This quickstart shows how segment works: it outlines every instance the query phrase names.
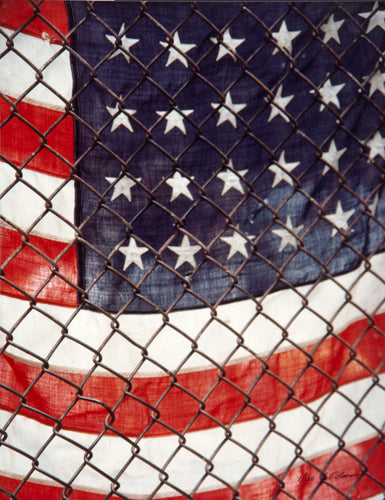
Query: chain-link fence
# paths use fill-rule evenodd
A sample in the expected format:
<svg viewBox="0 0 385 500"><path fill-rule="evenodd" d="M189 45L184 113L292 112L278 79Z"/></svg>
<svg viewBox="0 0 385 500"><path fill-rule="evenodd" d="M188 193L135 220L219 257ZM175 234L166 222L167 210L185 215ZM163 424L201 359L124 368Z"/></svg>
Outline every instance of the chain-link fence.
<svg viewBox="0 0 385 500"><path fill-rule="evenodd" d="M385 393L384 378L385 329L384 202L385 9L381 3L81 2L3 0L0 4L1 250L0 498L101 500L113 498L292 499L385 498Z"/></svg>

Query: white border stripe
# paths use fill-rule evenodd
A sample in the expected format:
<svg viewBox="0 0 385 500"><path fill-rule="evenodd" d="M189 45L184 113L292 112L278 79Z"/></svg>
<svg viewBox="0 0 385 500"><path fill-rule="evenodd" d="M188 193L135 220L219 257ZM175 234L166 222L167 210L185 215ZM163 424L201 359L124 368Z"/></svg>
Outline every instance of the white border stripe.
<svg viewBox="0 0 385 500"><path fill-rule="evenodd" d="M119 317L120 330L125 336L115 333L101 350L100 347L111 332L111 318L97 312L81 310L69 321L74 311L70 308L41 304L37 305L49 315L68 325L68 335L101 352L104 364L123 374L130 374L142 359L142 349L131 342L147 348L149 355L170 370L175 370L191 351L191 342L176 330L181 330L192 338L197 338L198 350L222 364L237 346L237 338L232 330L242 334L246 345L260 356L268 353L274 348L277 353L294 348L290 342L284 342L276 349L277 344L281 340L283 329L287 328L289 339L303 346L315 343L327 333L326 319L332 324L335 333L339 333L352 323L365 317L361 310L372 316L385 311L385 253L374 256L371 260L373 273L364 269L363 265L354 271L338 277L321 282L313 288L309 285L297 287L298 293L291 289L279 291L269 295L262 301L263 313L274 318L281 328L261 314L256 316L255 302L248 300L220 306L217 311L220 322L212 318L209 309L174 312L169 315L169 325L163 326L162 316L158 314L130 314ZM29 302L3 296L0 305L0 311L3 327L12 332L15 343L45 358L61 337L61 326L35 310L30 311L14 331L12 326L29 308ZM83 347L69 338L64 338L49 361L51 368L64 371L86 372L94 366L93 358L94 352ZM202 356L195 353L178 373L215 368ZM137 376L149 376L166 375L156 365L146 360ZM239 348L228 363L233 363L252 358L247 350ZM37 362L15 347L10 347L6 352L28 362ZM308 308L302 307L302 296L307 296ZM347 302L345 290L349 290L352 298ZM160 331L151 342L150 341L156 331ZM373 271L383 278L375 278Z"/></svg>
<svg viewBox="0 0 385 500"><path fill-rule="evenodd" d="M338 448L338 440L327 429L343 438L348 446L376 437L376 430L362 419L366 419L379 428L383 426L385 411L385 390L373 384L373 379L369 378L343 386L338 392L308 404L308 408L319 413L321 427L314 424L313 413L304 407L282 412L275 418L276 432L269 431L269 422L265 419L237 424L231 427L232 439L248 449L249 453L233 442L227 441L213 458L215 451L224 442L225 432L222 428L186 433L186 445L213 463L214 473L235 486L252 462L251 454L268 435L258 453L259 463L275 474L282 472L295 456L295 446L281 436L285 436L301 446L305 458L310 459L330 452ZM38 459L40 468L68 483L83 461L85 451L63 439L61 434L88 448L94 443L95 435L75 432L61 431L48 445ZM7 443L34 456L53 434L52 428L18 415L7 429ZM132 456L132 445L120 437L103 436L92 449L92 464L114 477ZM171 461L166 471L169 475L170 482L188 492L193 488L204 474L206 462L183 448ZM129 496L146 495L159 484L158 472L136 457L120 479L121 492ZM178 436L144 438L137 444L140 448L139 456L148 460L162 468L168 459L179 447ZM31 467L31 461L8 448L2 446L0 454L0 468L3 474L25 475ZM108 486L108 482L89 468L84 468L73 486L103 492ZM248 484L268 477L261 469L255 468L247 477ZM218 482L209 476L204 483L206 490L218 489ZM355 407L347 398L360 405L363 418L355 419ZM8 412L0 411L0 424L4 425L10 416ZM163 497L176 491L166 487L161 489ZM380 383L385 384L385 373L380 378ZM364 399L360 401L370 387L371 389ZM39 476L46 481L46 476ZM343 434L349 424L347 433Z"/></svg>
<svg viewBox="0 0 385 500"><path fill-rule="evenodd" d="M39 69L42 69L43 81L52 87L59 95L63 96L65 100L70 101L72 94L72 76L68 51L63 49L60 45L50 44L48 40L20 33L13 38L14 48ZM5 53L0 59L0 90L10 97L17 98L25 92L31 85L35 84L34 88L27 94L27 101L36 104L53 109L64 110L65 104L63 100L58 97L43 84L37 82L34 69L13 50L7 50L6 44L7 40L0 32L0 53ZM11 29L1 28L11 38L14 33Z"/></svg>
<svg viewBox="0 0 385 500"><path fill-rule="evenodd" d="M37 191L47 198L51 198L52 209L61 215L63 219L50 212L45 214L39 222L33 228L31 233L52 240L72 242L76 234L70 224L74 224L74 214L75 192L74 181L62 179L24 168L22 179L16 182L15 170L10 165L0 162L0 194L6 189L10 189L2 198L0 207L2 215L22 230L27 231L37 221L40 216L46 212L46 200L37 194ZM58 193L54 197L53 194L59 189Z"/></svg>

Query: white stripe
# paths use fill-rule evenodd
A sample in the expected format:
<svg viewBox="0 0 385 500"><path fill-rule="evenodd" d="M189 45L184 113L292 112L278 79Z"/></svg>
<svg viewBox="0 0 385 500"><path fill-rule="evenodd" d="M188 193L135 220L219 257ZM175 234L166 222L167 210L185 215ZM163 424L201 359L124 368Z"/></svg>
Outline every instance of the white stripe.
<svg viewBox="0 0 385 500"><path fill-rule="evenodd" d="M13 38L14 48L35 66L42 71L43 81L49 85L68 102L72 98L72 76L70 66L69 53L59 45L51 44L47 40L20 33ZM53 109L64 110L65 102L57 96L42 83L37 83L36 72L30 65L13 50L7 50L6 44L7 38L0 33L0 91L11 97L18 98L32 85L35 85L24 100ZM9 37L13 36L13 31L2 27L3 32Z"/></svg>
<svg viewBox="0 0 385 500"><path fill-rule="evenodd" d="M339 393L323 397L307 406L280 413L274 420L276 427L274 433L269 428L269 422L264 418L231 426L232 440L225 443L225 432L222 428L186 433L186 446L214 464L213 473L235 486L252 462L252 454L258 448L259 464L276 474L281 473L295 457L295 446L282 436L286 436L303 449L302 457L309 459L338 450L338 440L331 432L341 436L348 446L373 438L377 434L374 426L381 428L384 423L385 407L385 390L373 384L372 378L342 386ZM130 496L148 495L159 483L158 473L139 458L145 458L161 468L179 446L178 435L152 438L143 438L138 444L140 452L119 480L121 487L120 492ZM60 437L65 436L87 448L91 447L97 437L92 434L60 431L48 445L39 457L39 467L68 483L83 461L85 451ZM39 423L18 414L7 429L7 443L35 456L53 434L51 427ZM132 456L132 444L117 436L103 436L92 449L92 464L114 477ZM166 470L171 483L189 493L205 472L206 461L182 448L171 461ZM0 469L6 474L25 475L31 466L31 461L8 448L0 447ZM87 467L81 473L73 485L83 489L91 489L103 493L110 486L107 481ZM250 483L270 477L256 466L247 477L246 483ZM218 489L218 482L209 476L204 483L205 490ZM362 418L355 419L355 407L347 398L360 405ZM5 423L11 415L3 410L0 414L0 424ZM318 412L321 425L314 425L313 413L309 410ZM166 487L161 490L161 495L175 494L175 490ZM380 377L380 383L385 383L385 374ZM368 389L372 390L360 401ZM247 452L236 443L243 445Z"/></svg>
<svg viewBox="0 0 385 500"><path fill-rule="evenodd" d="M385 252L373 257L371 261L373 273L361 266L356 270L341 276L321 282L313 289L311 285L298 287L296 291L288 289L269 294L262 302L263 313L274 318L277 325L261 314L256 315L255 303L250 300L219 306L217 310L219 321L212 317L209 309L175 312L169 314L169 326L162 327L162 317L158 314L135 314L118 317L121 334L115 332L101 350L104 364L123 374L130 374L142 359L142 349L134 345L131 341L148 348L149 355L170 370L174 370L191 351L191 342L178 332L178 328L197 341L199 351L211 357L222 364L237 346L237 338L231 329L243 335L246 346L260 355L267 353L276 347L286 327L289 335L288 339L303 346L318 342L327 332L327 321L333 325L334 332L338 333L352 323L364 317L362 310L371 315L385 311ZM29 308L29 302L3 296L0 302L0 311L3 327L12 331L15 343L43 357L47 355L61 337L61 326L35 310L30 311L14 331L13 326ZM68 331L70 336L83 342L98 350L111 332L111 318L101 313L81 309L70 322L73 309L43 304L38 304L41 309L64 324L69 322ZM86 372L94 366L93 358L94 353L69 338L63 338L50 360L51 367L59 370L81 372ZM195 353L179 372L214 368L204 357ZM147 360L136 376L162 375L166 373ZM248 352L240 347L231 358L230 363L252 358ZM37 361L27 357L20 349L8 347L6 352L30 362ZM292 349L293 345L285 340L274 352ZM309 307L303 308L301 295L307 297ZM346 301L345 290L349 290L352 297L350 301ZM159 329L158 334L152 342L149 341ZM377 279L373 272L382 277Z"/></svg>
<svg viewBox="0 0 385 500"><path fill-rule="evenodd" d="M33 224L32 233L49 239L69 242L74 240L75 233L70 224L74 224L74 182L67 179L62 179L27 169L22 170L22 180L16 180L15 171L10 165L0 162L0 193L4 193L1 199L1 212L4 217L24 231L28 231ZM47 213L46 200L37 194L38 192L47 198L51 198L52 205L51 209L58 213L60 217L51 212ZM41 215L45 214L40 221L36 223ZM58 194L54 194L59 189Z"/></svg>
<svg viewBox="0 0 385 500"><path fill-rule="evenodd" d="M385 493L384 493L377 495L373 497L368 498L367 500L384 500L385 498Z"/></svg>

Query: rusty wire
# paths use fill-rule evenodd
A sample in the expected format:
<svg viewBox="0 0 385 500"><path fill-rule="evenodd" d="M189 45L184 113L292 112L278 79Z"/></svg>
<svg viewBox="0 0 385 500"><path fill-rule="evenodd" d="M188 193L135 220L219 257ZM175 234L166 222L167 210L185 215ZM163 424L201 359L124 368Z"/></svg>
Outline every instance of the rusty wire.
<svg viewBox="0 0 385 500"><path fill-rule="evenodd" d="M200 184L185 171L181 165L181 158L194 146L195 141L190 144L176 158L163 150L164 154L170 159L174 167L169 176L174 172L178 172L188 179L199 193L185 214L177 215L168 207L161 204L157 199L157 191L166 183L167 177L152 189L136 179L132 178L148 196L148 204L130 221L126 221L105 202L106 195L114 188L111 184L106 192L98 192L78 174L78 165L96 146L100 146L122 165L122 174L126 172L126 165L134 160L145 145L150 144L156 148L163 149L153 140L153 130L163 118L161 116L152 127L147 128L134 117L129 117L145 131L145 141L127 161L118 157L101 139L101 133L113 123L113 117L99 130L95 130L76 113L74 104L77 98L76 94L67 102L53 87L48 88L64 101L66 110L62 117L43 133L25 119L18 111L18 106L29 94L37 84L47 85L42 76L42 68L35 68L23 54L17 51L13 45L13 38L26 29L34 19L40 19L56 32L61 41L63 51L68 51L75 59L80 57L68 42L68 34L60 33L40 12L39 8L42 2L30 0L36 13L26 20L11 37L0 31L8 40L8 51L15 51L26 63L30 64L36 74L36 81L20 96L15 100L11 100L4 94L0 94L0 98L9 105L9 113L0 124L0 128L6 127L11 121L19 119L37 135L41 144L20 166L1 154L0 160L15 169L15 180L0 194L3 199L20 182L33 191L44 201L45 209L26 231L2 215L1 220L2 225L20 233L20 246L1 265L1 279L22 294L30 306L21 317L16 318L12 327L7 329L2 326L1 331L5 339L0 355L6 354L11 347L30 356L41 369L40 373L34 378L24 392L18 392L0 382L0 386L3 391L9 391L20 401L15 408L13 415L0 431L0 454L2 447L12 449L12 445L7 442L7 430L14 418L23 411L39 412L52 426L52 435L35 456L31 456L21 449L13 449L17 453L26 456L31 462L31 468L13 492L0 487L0 497L16 499L34 472L38 472L55 481L62 489L62 498L70 500L74 488L73 484L83 468L90 467L103 476L111 483L111 490L104 498L128 498L119 492L119 479L135 459L142 461L159 473L159 486L153 491L149 493L147 498L153 498L165 484L177 494L192 499L206 478L212 476L225 488L232 490L234 500L241 498L239 488L252 468L258 468L276 480L277 488L274 498L282 494L286 498L295 498L291 493L285 490L285 478L296 460L309 464L321 475L322 480L316 484L311 497L315 495L322 484L326 484L335 491L336 497L349 499L359 481L367 474L366 463L378 445L384 444L383 429L377 429L378 441L362 462L358 457L361 468L361 474L356 480L349 492L339 491L338 484L329 480L325 474L327 467L320 469L301 454L301 442L292 442L297 454L283 473L279 475L265 469L263 463L259 463L258 454L260 449L271 434L277 434L275 420L280 410L274 415L267 415L251 402L250 395L262 377L271 376L279 383L287 388L287 398L282 404L282 409L289 401L294 401L314 415L314 425L319 425L317 414L305 403L296 397L295 384L307 370L320 370L314 362L313 355L326 339L321 339L310 352L291 339L288 330L291 323L295 321L295 315L285 327L279 326L282 330L282 337L271 352L263 357L254 352L244 343L242 331L231 330L231 334L237 338L237 344L222 365L199 349L198 340L212 323L221 323L221 319L216 314L217 307L226 301L226 297L234 290L240 291L243 295L255 301L255 316L264 315L263 304L266 297L280 282L284 281L284 270L299 252L309 252L304 245L304 238L325 215L325 209L329 201L342 190L346 190L359 201L362 207L362 213L350 223L349 229L353 227L361 217L370 217L373 224L378 224L385 231L385 223L370 211L369 202L384 186L384 168L381 163L372 159L372 163L382 172L381 181L373 189L370 199L361 199L357 193L349 187L346 177L361 156L368 157L366 146L360 140L345 124L345 117L362 97L371 102L378 112L382 121L385 113L368 96L363 84L356 81L344 66L344 56L354 46L355 40L341 52L336 53L322 40L319 29L326 19L322 20L318 26L314 26L308 21L310 28L314 33L314 39L324 46L335 58L335 71L341 71L359 87L356 98L341 113L331 106L327 105L336 118L336 127L332 134L321 144L315 144L312 139L301 131L300 121L307 108L298 111L295 116L288 115L291 126L290 132L277 147L272 150L252 134L251 126L269 105L281 83L287 78L288 74L284 74L281 81L276 82L274 87L269 88L250 71L249 66L255 56L268 44L274 44L278 50L282 50L277 44L272 34L277 25L284 20L288 13L294 11L302 17L301 10L294 4L288 4L287 11L283 13L274 28L266 26L246 3L240 4L238 15L227 24L228 28L241 16L251 16L266 32L264 45L257 48L247 61L234 53L242 67L242 71L227 89L228 92L236 84L238 80L246 75L265 91L267 96L266 102L248 122L239 114L234 113L243 127L242 135L232 146L229 151L222 151L205 137L202 130L209 119L215 114L216 109L200 123L196 123L190 116L184 116L185 120L193 126L196 131L196 140L201 140L217 151L224 164L228 164L231 154L246 137L258 143L272 159L278 162L278 152L292 135L300 134L305 142L318 153L314 163L309 163L308 169L298 177L290 173L295 187L289 197L282 200L280 206L272 207L255 192L254 186L268 169L268 164L251 179L241 179L247 188L237 204L229 213L207 194L209 186L216 178L222 167L209 178L204 184ZM231 285L213 304L202 297L197 297L190 285L202 265L198 265L187 277L162 259L162 253L170 244L173 238L165 242L162 248L156 250L133 234L133 223L151 206L156 206L173 218L176 233L188 236L194 244L201 245L204 255L204 262L208 261L213 263L230 276ZM114 248L111 254L105 255L82 236L83 229L99 210L106 210L119 220L126 228L127 234L135 238L137 242L146 247L154 255L154 264L139 281L133 282L113 266L112 259L120 247ZM92 445L88 447L72 441L60 432L66 417L77 403L87 399L83 394L84 386L97 368L102 368L111 375L120 378L125 387L120 398L112 409L103 401L95 400L94 403L105 408L107 415L104 429L96 436ZM136 402L147 407L151 414L151 421L134 440L119 433L114 427L114 414L126 399L136 400L131 390L133 381L144 363L149 361L163 371L170 381L169 386L160 399L154 404L144 401ZM253 257L266 258L258 249L258 244L273 227L277 223L297 238L299 244L286 262L279 268L268 262L277 275L276 280L258 300L250 296L249 292L241 287L238 282L239 273ZM252 452L241 444L235 441L237 445L250 455L250 469L246 470L238 485L228 484L225 478L217 476L213 462L216 456L226 442L234 441L231 431L232 426L247 408L266 420L270 427L268 433L261 439L259 447ZM360 147L360 155L342 172L335 172L338 182L325 201L319 202L302 188L301 180L319 159L325 147L339 130L343 130ZM34 157L44 149L48 150L66 164L70 170L70 174L61 184L58 189L49 196L44 195L23 177L23 171ZM54 476L39 466L39 458L55 436L59 436L84 452L84 463L68 483ZM38 353L18 344L14 339L14 332L33 311L43 315L61 328L62 334L48 354L43 357ZM86 128L92 133L94 140L80 158L72 164L59 153L50 147L47 142L47 137L66 117L70 117L81 126ZM29 406L29 394L44 375L50 375L61 380L64 386L75 391L73 401L59 418ZM35 246L31 240L36 225L49 213L53 213L73 228L77 236L63 250L55 259L50 258ZM54 210L52 201L56 194L72 181L81 184L83 188L91 190L97 199L93 212L76 227L61 214ZM105 264L104 268L85 289L80 284L71 281L61 272L60 261L72 248L83 244L100 255ZM68 339L87 350L93 357L92 365L79 385L71 385L68 380L51 369L50 361L61 344ZM146 345L137 345L120 327L119 320L127 307L135 301L145 302L149 308L163 316L163 324L155 330ZM29 248L38 253L46 262L50 269L50 273L32 293L24 290L7 278L7 269L25 248ZM64 281L77 292L80 299L77 307L66 323L51 315L39 306L39 294L57 277ZM113 477L98 469L91 461L93 450L103 436L108 433L119 435L131 448L131 453L119 474ZM93 303L89 298L90 290L109 272L115 273L133 289L132 299L115 313L108 312ZM217 382L203 398L181 386L178 380L178 373L192 356L197 353L218 369ZM179 335L185 338L191 345L191 351L175 370L171 370L149 354L149 348L154 340L166 326L170 326ZM206 464L206 472L192 491L182 491L170 481L167 472L167 465L182 448L196 456ZM183 285L179 296L164 309L141 294L141 286L148 276L159 266L163 266L171 273L175 274ZM141 455L141 441L151 427L155 425L162 425L165 429L174 433L179 437L179 446L163 468L151 463ZM69 335L70 324L85 307L95 310L110 320L110 330L105 332L105 340L97 349ZM199 410L192 420L188 423L182 433L170 427L167 423L162 421L162 412L157 409L170 392L176 389L183 391L197 402ZM211 318L197 336L191 336L188 329L182 330L172 325L169 316L177 304L186 295L196 296L201 306L209 308L212 312ZM224 220L223 228L209 244L204 245L185 227L185 220L189 213L202 203L207 204L222 215ZM121 336L141 353L142 358L135 369L127 376L115 372L112 367L104 364L101 352L113 336ZM222 428L225 436L221 444L211 457L206 457L190 448L184 437L201 414L215 425ZM229 229L236 231L248 242L249 255L235 272L230 272L225 265L213 256L212 249L215 244ZM275 351L284 341L291 343L292 348L302 353L307 360L306 364L298 373L296 379L292 384L288 384L269 369L269 362ZM225 425L206 411L206 406L211 394L223 383L229 384L242 396L243 404L238 410L229 424ZM235 212L251 197L272 213L271 224L267 226L253 239L238 228L233 221ZM295 193L301 193L317 210L318 215L299 237L291 228L286 226L280 215L281 210ZM261 369L252 386L247 389L235 386L227 376L227 364L235 354L241 351L253 355L260 361ZM321 271L319 279L313 284L313 288L325 278L333 279L328 270L328 264L342 247L349 247L364 262L368 264L365 272L370 273L370 255L364 255L354 248L340 228L336 227L341 236L341 245L328 261L324 262L314 255L310 254L320 267ZM371 315L365 311L361 311L368 320L368 325L355 345L345 345L349 352L349 357L341 368L340 375L334 378L329 377L333 392L339 392L339 379L345 368L356 359L355 349L370 327L374 328L380 336L385 336L383 332L375 326ZM132 92L144 82L149 81L168 98L171 107L175 103L179 93L190 84L187 80L175 95L170 95L151 78L151 67L169 48L164 48L146 67L139 60L135 60L143 69L143 76ZM298 67L297 61L302 51L306 51L306 46L294 56L284 52L290 63L289 72L306 81L314 89L314 100L320 99L319 89L311 83ZM128 95L123 99L115 94L102 81L97 79L97 67L89 67L91 77L89 84L94 81L123 107ZM208 54L203 55L200 61L195 61L189 58L188 54L183 54L193 68L193 77L201 79L208 86L214 87L199 70L200 63ZM186 23L191 16L199 16L215 30L215 25L200 12L199 5L193 2L189 15L181 24ZM145 2L140 4L137 17L133 24L143 17L152 22L156 22ZM113 34L113 30L96 13L92 2L88 2L88 17L93 18ZM373 385L385 389L379 383L378 375L383 365L373 368L364 366L373 379ZM361 25L356 26L360 32L359 37L367 42L382 60L383 54L365 34ZM330 459L329 464L341 449L345 451L344 436L348 430L349 426L336 438L340 441L338 448ZM335 10L350 18L353 23L358 24L350 15L347 9L336 4ZM325 319L329 337L338 338L330 321ZM360 407L345 395L343 396L355 408L356 416L354 420L360 418ZM308 296L302 296L303 309L309 308L314 314L319 314L308 306ZM111 51L100 61L100 65L106 62L116 48L111 47ZM172 35L164 27L160 26L168 40L172 40ZM346 304L350 301L350 290L346 289ZM218 94L218 99L224 102L224 94ZM219 41L224 33L217 31ZM214 44L209 52L217 50ZM292 285L286 282L287 287L294 289ZM0 64L5 53L0 55ZM381 488L385 489L385 484L380 484ZM384 296L379 308L385 301ZM72 32L76 33L77 25ZM283 439L289 439L284 436L279 436ZM125 30L129 30L131 26L127 26ZM275 318L269 318L273 323ZM126 240L121 242L121 247Z"/></svg>

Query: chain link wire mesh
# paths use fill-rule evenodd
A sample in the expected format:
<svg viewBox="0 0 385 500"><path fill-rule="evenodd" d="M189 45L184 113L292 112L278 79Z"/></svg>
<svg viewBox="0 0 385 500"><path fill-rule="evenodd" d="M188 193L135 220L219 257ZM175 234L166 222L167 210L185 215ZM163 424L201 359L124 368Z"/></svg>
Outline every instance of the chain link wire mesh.
<svg viewBox="0 0 385 500"><path fill-rule="evenodd" d="M0 453L24 458L25 475L15 474L13 486L0 482L0 498L19 499L36 476L59 487L58 499L89 498L75 487L85 469L104 480L106 491L97 491L103 499L131 498L121 488L123 477L139 463L148 471L149 489L142 498L154 498L168 489L174 496L198 499L208 479L233 499L249 498L242 489L254 472L274 482L273 491L257 498L298 498L286 485L294 467L307 466L318 478L305 498L366 498L358 488L368 480L378 494L385 491L385 484L372 474L368 465L384 444L383 427L367 418L361 407L374 391L385 393L380 377L385 361L366 362L359 349L364 340L373 335L381 351L385 334L375 317L384 308L385 295L377 297L377 306L369 312L353 300L354 290L369 275L385 288L384 278L372 268L371 258L384 248L384 238L366 255L350 243L349 232L365 217L384 231L384 222L372 209L384 186L384 155L372 157L366 144L346 124L350 111L364 100L376 111L378 133L385 117L382 107L368 91L368 84L383 66L383 54L366 31L371 16L359 23L344 4L333 4L332 14L315 26L295 3L288 4L274 26L267 26L249 3L240 3L236 14L221 31L203 12L200 4L192 3L185 19L171 33L152 15L151 4L139 3L135 21L118 34L96 11L94 1L87 2L87 16L68 33L60 31L43 12L44 1L29 1L30 15L20 14L21 24L12 32L0 29L6 46L0 55L0 63L12 52L34 71L34 80L16 97L1 93L1 102L7 106L0 125L4 137L16 122L30 138L30 153L20 161L2 149L1 162L13 170L13 180L3 187L1 225L17 236L18 245L11 251L3 250L1 272L3 294L21 298L26 306L1 328L3 340L0 358L27 359L30 366L22 380L0 379L1 396L9 412L1 427ZM217 99L242 128L242 133L226 152L205 136L206 123L219 112L214 107L200 124L186 112L180 112L184 122L196 130L195 140L174 156L154 139L155 127L166 124L166 113L148 127L126 111L128 96L119 96L98 78L98 67L90 67L68 40L91 17L116 40L100 63L100 67L118 52L141 66L142 78L132 91L149 82L169 101L169 112L176 108L178 96L191 82L182 82L178 93L171 95L152 78L152 67L171 47L192 66L191 75L210 87L214 86L200 71L200 64L221 45L243 67L226 91L230 92L243 77L266 92L265 102L248 121L222 93ZM357 87L356 97L342 110L326 102L320 85L315 85L300 69L298 62L308 46L304 46L293 55L276 41L277 28L293 13L305 20L314 36L310 43L320 43L335 59L335 68ZM116 110L100 130L92 127L76 111L77 93L68 99L44 78L44 71L64 52L88 67L91 79L116 102ZM102 139L102 132L112 128L118 113L122 113L145 132L145 143L162 152L174 167L155 185L149 186L129 173L128 167L142 151L144 144L125 162ZM292 75L310 86L315 99L335 116L335 130L321 143L316 143L300 127L308 106L291 115L277 98L278 87ZM288 179L294 190L275 207L257 194L255 187L272 166L269 161L246 177L228 161L245 138L252 140L271 157L280 176ZM327 199L320 202L303 187L302 181L323 155L325 148L341 130L349 136L360 152L341 173L331 159L327 165L338 179ZM327 221L328 203L344 190L359 202L361 209L344 228L338 219L330 220L341 243L326 262L309 251L304 241L321 219ZM99 192L78 173L78 166L97 145L123 165L121 173L103 193ZM132 26L144 20L159 27L167 42L146 66L123 44ZM109 253L104 253L83 236L84 228L103 209L123 224L128 235ZM197 61L175 44L175 33L197 16L214 31L218 41ZM18 36L38 22L45 27L60 48L42 66L36 66L16 44ZM158 250L134 234L133 226L153 206L173 220L174 232ZM22 113L23 104L33 102L33 90L43 85L61 101L65 111L45 129ZM245 61L232 46L226 46L225 31L238 22L250 17L265 33L265 40ZM114 273L132 289L131 299L112 314L89 298L107 273ZM94 210L76 223L54 207L59 195L73 182L92 192L95 200ZM74 409L84 404L104 410L105 418L99 432L88 442L76 441L76 433L66 432L66 423ZM51 145L50 137L70 119L94 138L75 162ZM130 222L105 201L123 178L146 193L148 201ZM222 159L219 168L202 183L183 168L182 158L200 139ZM69 174L50 191L42 191L25 172L41 154L53 156L68 167ZM114 258L130 239L153 254L153 265L135 281L114 266ZM269 88L249 68L252 60L268 46L283 53L290 63L279 81ZM139 302L162 318L142 345L137 343L122 325L125 310ZM291 124L289 133L272 149L253 134L252 126L273 102L277 114ZM164 307L141 292L147 278L161 266L181 282L178 295ZM84 247L98 255L105 265L88 284L81 283L68 273L65 262L70 253ZM31 316L46 321L61 332L47 352L18 341L18 333ZM257 299L237 279L243 269L256 255L274 270L276 278ZM59 439L82 459L70 478L64 478L51 472L42 458L53 442ZM212 301L195 293L192 284L205 262L210 262L228 276L230 285ZM285 270L300 252L308 253L321 269L318 279L303 293L285 278ZM210 242L203 245L185 222L200 204L221 215L224 225ZM12 428L20 415L44 422L52 431L34 452L11 438ZM299 176L292 173L278 155L283 146L298 134L318 155ZM359 40L378 53L378 66L360 83L343 64L345 56ZM59 219L75 236L54 255L36 243L41 222L51 216ZM71 326L86 308L99 313L106 320L103 340L99 345L71 335ZM36 197L41 210L26 227L21 227L6 207L12 193L21 186ZM237 226L235 215L250 198L270 212L272 221L252 237ZM302 305L283 325L265 305L270 293L282 283L297 296ZM331 318L311 307L311 293L326 279L332 280L346 298ZM77 350L88 353L89 367L76 380L55 369L55 356L68 341ZM113 473L98 467L92 459L104 437L113 435L125 443L125 459ZM357 36L340 51L326 43L321 29L333 13L355 25ZM348 247L363 264L362 271L346 287L329 273L329 264L341 249ZM176 176L187 180L195 194L186 212L179 214L157 196ZM248 327L261 316L281 332L270 351L261 356L245 338ZM362 157L382 173L367 199L351 188L346 177ZM185 274L164 258L165 252L186 237L205 258ZM272 230L285 231L293 252L280 267L259 252L259 244ZM291 327L305 310L324 323L325 333L309 349L291 335ZM171 314L187 295L210 313L199 331L192 334L188 324L174 323ZM280 432L277 420L284 409L296 406L303 408L313 419L297 441ZM119 336L136 354L138 361L131 373L120 373L105 361L104 351ZM303 453L303 445L314 426L333 436L338 444L323 464ZM298 192L316 209L317 217L300 232L280 212ZM217 311L233 295L252 301L255 311L241 328L230 327ZM320 415L331 395L338 394L352 411L352 418L339 432L326 428ZM234 483L216 468L216 462L229 442L248 457L248 465ZM78 304L64 320L45 306L59 281L78 294ZM169 474L170 465L185 453L201 464L203 472L190 489L183 489L180 479ZM215 257L214 246L232 233L243 242L244 259L238 268L229 270L227 263ZM184 367L197 355L216 371L210 386L186 386L183 382ZM135 387L143 367L150 364L163 375L163 385L155 400L138 398ZM364 456L356 456L345 443L345 437L356 421L363 420L376 436ZM165 403L176 391L195 408L179 430L162 417ZM98 369L121 382L121 396L113 402L97 398L88 387ZM203 338L216 324L235 340L222 361L201 348ZM335 329L334 320L348 304L361 313L360 331L351 345ZM210 188L224 172L225 166L240 197L230 211L210 195ZM311 371L326 379L331 392L314 408L298 387ZM222 437L208 455L186 437L204 417L207 427L220 429ZM235 394L237 405L226 424L211 413L210 402L225 386ZM268 469L262 458L265 442L293 448L292 458L278 471ZM272 415L265 412L254 395L267 377L283 395L280 405ZM34 398L43 380L55 380L65 404L56 413ZM160 461L153 461L146 451L145 438L165 434L175 436L176 447ZM177 345L191 346L177 357L173 370L152 354L154 345L160 341L169 349L166 332L171 331L170 339L178 337ZM348 489L340 489L340 483L327 475L342 452L357 464ZM345 373L353 368L372 380L358 401L344 393ZM236 424L252 418L264 420L264 430L251 447L237 437ZM344 360L332 376L323 369L319 353L333 342L344 351ZM132 413L122 418L135 419L144 414L148 416L137 436L127 435L114 426L129 400ZM17 279L12 269L21 265L22 256L32 254L43 263L47 273L37 282L28 281L28 260ZM248 378L234 382L231 373L232 360L249 357L258 363L258 369ZM273 363L284 345L290 345L290 362L298 367L292 379L283 379ZM70 455L56 456L59 461L70 459ZM330 496L321 496L326 484ZM339 469L336 474L350 473Z"/></svg>

